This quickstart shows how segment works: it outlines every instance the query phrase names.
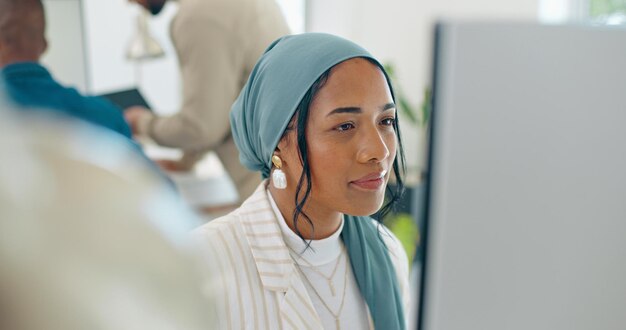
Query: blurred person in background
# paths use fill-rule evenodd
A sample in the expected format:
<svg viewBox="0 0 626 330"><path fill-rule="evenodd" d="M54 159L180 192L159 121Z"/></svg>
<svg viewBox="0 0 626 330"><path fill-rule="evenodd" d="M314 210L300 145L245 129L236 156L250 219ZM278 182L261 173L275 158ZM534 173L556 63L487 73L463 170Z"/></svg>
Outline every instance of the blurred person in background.
<svg viewBox="0 0 626 330"><path fill-rule="evenodd" d="M57 82L46 68L38 62L48 46L45 36L46 25L44 8L41 0L0 0L0 89L12 110L22 112L34 112L49 119L56 117L77 119L122 135L126 138L124 142L118 140L118 143L131 143L136 153L140 155L151 171L155 172L173 188L173 183L143 152L137 143L133 141L130 128L123 116L121 109L102 97L81 95L76 89L64 86Z"/></svg>
<svg viewBox="0 0 626 330"><path fill-rule="evenodd" d="M44 10L41 0L0 0L0 83L9 99L22 111L45 111L51 114L60 114L78 118L109 129L130 138L131 131L122 114L122 110L106 100L98 97L84 96L73 88L65 87L56 81L47 69L38 62L48 46L45 36L46 24Z"/></svg>
<svg viewBox="0 0 626 330"><path fill-rule="evenodd" d="M177 14L170 26L171 39L177 52L183 87L182 105L178 113L169 117L160 117L141 107L131 107L124 112L134 134L146 135L160 145L184 150L182 159L173 161L163 160L157 161L164 168L171 171L189 171L209 151L215 152L235 185L241 201L249 196L261 180L258 174L247 170L239 161L239 154L230 132L229 117L231 106L248 77L258 58L272 41L290 32L280 9L274 0L180 0ZM142 6L154 15L158 15L168 0L129 0Z"/></svg>
<svg viewBox="0 0 626 330"><path fill-rule="evenodd" d="M0 153L4 154L0 167L0 295L0 329L23 330L40 329L63 330L99 329L103 330L166 329L214 329L214 315L205 275L199 269L188 238L188 229L200 223L154 172L149 169L126 138L70 118L51 120L30 112L8 111L0 94Z"/></svg>

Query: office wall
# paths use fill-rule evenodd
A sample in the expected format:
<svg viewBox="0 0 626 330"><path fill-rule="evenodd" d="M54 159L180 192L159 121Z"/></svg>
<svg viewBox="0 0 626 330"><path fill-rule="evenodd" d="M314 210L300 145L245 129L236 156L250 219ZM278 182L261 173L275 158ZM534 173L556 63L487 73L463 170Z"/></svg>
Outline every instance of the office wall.
<svg viewBox="0 0 626 330"><path fill-rule="evenodd" d="M397 73L398 82L411 102L419 105L423 100L423 89L430 83L432 52L432 27L438 18L469 19L479 19L483 18L494 19L537 20L539 11L539 0L389 0L385 1L373 0L308 0L307 31L328 32L343 36L363 45L382 61L394 63ZM403 124L403 132L408 162L410 166L418 169L423 166L424 158L423 132L413 126Z"/></svg>
<svg viewBox="0 0 626 330"><path fill-rule="evenodd" d="M309 31L327 32L344 36L361 44L385 61L392 61L398 66L401 83L407 91L412 90L411 96L417 99L421 97L421 91L430 78L431 44L432 25L438 18L448 18L477 19L481 18L496 19L537 20L539 9L539 0L392 0L385 1L371 0L312 0L308 5L309 10L307 27Z"/></svg>
<svg viewBox="0 0 626 330"><path fill-rule="evenodd" d="M133 62L126 59L126 51L132 37L136 30L136 18L139 12L139 7L124 0L82 0L87 44L87 54L89 86L89 91L93 93L102 93L127 88L133 86L139 86L149 102L153 105L157 113L168 114L177 111L180 103L180 80L175 51L169 37L169 23L176 12L177 4L173 2L168 3L162 13L149 20L150 31L162 46L165 52L165 57L138 62Z"/></svg>
<svg viewBox="0 0 626 330"><path fill-rule="evenodd" d="M48 67L52 74L62 83L71 85L83 92L87 90L87 80L85 56L86 52L84 41L84 36L82 26L82 9L80 0L44 0L43 2L46 14L47 28L46 36L49 44L48 48L41 60L44 65Z"/></svg>
<svg viewBox="0 0 626 330"><path fill-rule="evenodd" d="M139 12L139 7L124 0L44 0L47 20L47 36L49 43L49 50L41 60L63 84L73 86L83 92L98 94L138 86L158 113L169 114L177 111L180 103L180 80L175 52L169 37L169 24L177 9L177 2L168 3L163 12L149 21L150 29L153 35L165 49L165 57L138 62L133 62L126 59L126 50L136 30L136 18Z"/></svg>

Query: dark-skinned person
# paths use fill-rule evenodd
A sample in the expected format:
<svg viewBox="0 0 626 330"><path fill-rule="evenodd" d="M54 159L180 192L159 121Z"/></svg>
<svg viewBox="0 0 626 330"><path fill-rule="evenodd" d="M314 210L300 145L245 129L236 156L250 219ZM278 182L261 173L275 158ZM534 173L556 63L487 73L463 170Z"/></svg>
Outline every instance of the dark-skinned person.
<svg viewBox="0 0 626 330"><path fill-rule="evenodd" d="M218 267L212 283L216 294L220 326L224 328L284 329L406 329L405 312L408 302L408 259L398 240L385 226L369 215L386 213L399 197L402 190L403 155L392 86L381 64L366 50L350 41L329 34L309 33L284 37L274 42L257 63L231 111L231 125L242 163L249 169L260 172L265 179L251 196L236 210L196 229L191 235L206 248L206 264ZM396 180L395 188L386 186L391 176Z"/></svg>

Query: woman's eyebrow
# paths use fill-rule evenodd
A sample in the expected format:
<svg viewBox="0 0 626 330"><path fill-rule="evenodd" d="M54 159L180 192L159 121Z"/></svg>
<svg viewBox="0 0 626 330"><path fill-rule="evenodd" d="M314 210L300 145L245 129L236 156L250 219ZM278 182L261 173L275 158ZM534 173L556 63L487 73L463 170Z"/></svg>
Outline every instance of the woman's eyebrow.
<svg viewBox="0 0 626 330"><path fill-rule="evenodd" d="M335 114L348 113L362 113L362 109L359 107L341 107L333 110L329 113L328 112L327 117ZM385 111L391 109L395 109L396 107L395 103L388 103L381 107L381 111Z"/></svg>
<svg viewBox="0 0 626 330"><path fill-rule="evenodd" d="M335 114L348 113L362 113L362 109L359 107L341 107L333 110L329 113L328 112L327 117Z"/></svg>
<svg viewBox="0 0 626 330"><path fill-rule="evenodd" d="M385 111L391 109L395 109L396 107L395 103L388 103L384 105L381 109L381 111Z"/></svg>

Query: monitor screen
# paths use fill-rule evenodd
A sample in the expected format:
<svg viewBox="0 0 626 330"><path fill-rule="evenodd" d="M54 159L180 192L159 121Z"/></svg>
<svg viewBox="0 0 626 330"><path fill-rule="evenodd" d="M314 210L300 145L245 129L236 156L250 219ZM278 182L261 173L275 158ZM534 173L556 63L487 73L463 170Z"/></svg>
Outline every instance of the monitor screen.
<svg viewBox="0 0 626 330"><path fill-rule="evenodd" d="M426 330L447 329L513 330L540 329L585 330L589 329L622 330L626 324L626 28L493 23L444 23L437 26L433 90L434 96L425 209L426 217L422 282L418 295L418 328Z"/></svg>

